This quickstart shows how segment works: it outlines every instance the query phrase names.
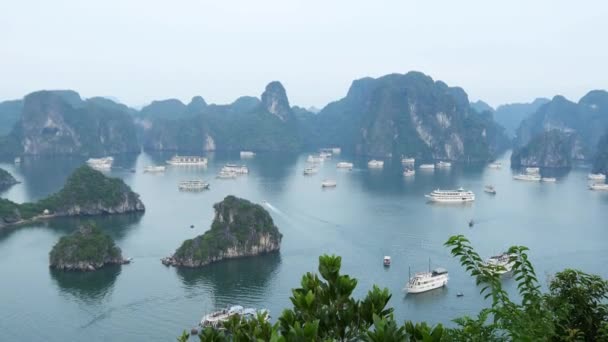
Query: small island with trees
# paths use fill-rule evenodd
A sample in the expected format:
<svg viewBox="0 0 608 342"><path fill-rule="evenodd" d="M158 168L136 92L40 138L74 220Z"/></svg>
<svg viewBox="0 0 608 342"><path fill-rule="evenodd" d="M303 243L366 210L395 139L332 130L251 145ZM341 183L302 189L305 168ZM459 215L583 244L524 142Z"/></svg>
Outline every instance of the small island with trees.
<svg viewBox="0 0 608 342"><path fill-rule="evenodd" d="M122 253L120 248L116 246L112 238L93 225L88 225L81 227L72 234L62 237L52 249L49 255L50 263L50 267L61 270L86 271L94 271L106 265L113 264L124 264L129 263L129 260L123 258Z"/></svg>
<svg viewBox="0 0 608 342"><path fill-rule="evenodd" d="M14 185L19 183L14 177L14 176L7 171L1 168L0 169L0 191L3 191L9 188Z"/></svg>
<svg viewBox="0 0 608 342"><path fill-rule="evenodd" d="M72 173L67 180L65 185L60 191L37 202L18 204L6 199L0 199L0 229L6 226L30 222L39 219L66 216L86 216L110 214L118 214L144 211L145 207L138 195L127 185L121 179L108 177L99 172L87 166L81 166Z"/></svg>
<svg viewBox="0 0 608 342"><path fill-rule="evenodd" d="M252 256L278 251L280 247L282 236L269 214L262 206L234 196L226 196L224 200L214 205L215 217L209 230L200 236L184 241L172 256L162 259L162 263L168 266L193 267L200 267L225 259Z"/></svg>

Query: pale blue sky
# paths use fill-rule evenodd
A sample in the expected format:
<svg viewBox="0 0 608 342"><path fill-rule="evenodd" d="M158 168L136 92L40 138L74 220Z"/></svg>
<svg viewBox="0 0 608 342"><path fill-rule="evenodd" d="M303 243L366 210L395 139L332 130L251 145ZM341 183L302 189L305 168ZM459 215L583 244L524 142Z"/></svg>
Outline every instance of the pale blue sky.
<svg viewBox="0 0 608 342"><path fill-rule="evenodd" d="M202 95L208 102L227 103L242 95L260 95L268 81L278 80L285 84L291 104L320 107L344 96L353 79L414 70L422 71L451 85L463 86L472 100L482 99L494 105L562 94L575 101L590 89L608 88L608 2L602 1L497 1L304 1L102 0L7 1L0 2L0 100L18 98L37 89L75 89L85 96L114 96L130 105L139 105L158 99L174 97L187 101L194 95Z"/></svg>

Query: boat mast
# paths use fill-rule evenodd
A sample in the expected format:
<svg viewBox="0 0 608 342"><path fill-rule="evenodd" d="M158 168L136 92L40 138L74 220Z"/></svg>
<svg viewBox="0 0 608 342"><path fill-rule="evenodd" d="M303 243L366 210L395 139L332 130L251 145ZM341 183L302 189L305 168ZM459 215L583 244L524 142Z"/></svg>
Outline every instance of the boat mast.
<svg viewBox="0 0 608 342"><path fill-rule="evenodd" d="M431 270L431 260L429 257L428 271L430 274Z"/></svg>

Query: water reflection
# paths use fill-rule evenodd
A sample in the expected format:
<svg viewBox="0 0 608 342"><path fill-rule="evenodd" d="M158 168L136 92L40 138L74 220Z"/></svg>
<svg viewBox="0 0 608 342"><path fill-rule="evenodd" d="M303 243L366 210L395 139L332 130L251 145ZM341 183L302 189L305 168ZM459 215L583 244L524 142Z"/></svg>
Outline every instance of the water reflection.
<svg viewBox="0 0 608 342"><path fill-rule="evenodd" d="M96 271L90 272L64 271L49 268L51 277L59 289L60 293L68 295L87 304L94 304L102 301L111 294L116 280L121 271L121 265L108 265Z"/></svg>
<svg viewBox="0 0 608 342"><path fill-rule="evenodd" d="M214 295L215 307L221 307L236 303L250 303L266 297L272 279L278 271L281 261L281 253L271 253L254 257L226 260L195 269L187 268L178 268L177 273L187 291L194 291L200 287L206 288Z"/></svg>

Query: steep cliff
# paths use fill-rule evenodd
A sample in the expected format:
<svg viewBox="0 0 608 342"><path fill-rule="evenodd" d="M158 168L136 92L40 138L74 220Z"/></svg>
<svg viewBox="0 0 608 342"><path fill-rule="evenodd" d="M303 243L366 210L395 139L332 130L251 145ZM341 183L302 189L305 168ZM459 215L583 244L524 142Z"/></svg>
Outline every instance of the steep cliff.
<svg viewBox="0 0 608 342"><path fill-rule="evenodd" d="M592 171L595 173L599 173L608 174L608 128L606 133L600 140L597 147L596 152L593 159L593 167Z"/></svg>
<svg viewBox="0 0 608 342"><path fill-rule="evenodd" d="M599 140L605 132L608 126L608 92L596 90L590 92L580 99L578 103L571 102L562 96L556 96L550 102L543 105L532 115L521 123L517 131L516 146L524 146L541 133L552 130L557 130L567 133L576 133L576 140L581 149L583 159L590 159L595 155Z"/></svg>
<svg viewBox="0 0 608 342"><path fill-rule="evenodd" d="M83 216L127 213L144 211L145 207L136 193L120 179L107 177L100 172L92 169L87 166L82 166L73 172L67 180L65 186L58 192L35 203L29 203L17 204L5 199L0 200L0 229L4 226L41 217L74 216Z"/></svg>
<svg viewBox="0 0 608 342"><path fill-rule="evenodd" d="M162 260L164 264L168 265L188 267L200 267L224 259L252 256L280 250L281 235L268 212L261 206L233 196L228 196L222 202L214 204L215 216L209 231L193 239L187 240L180 246L172 256Z"/></svg>
<svg viewBox="0 0 608 342"><path fill-rule="evenodd" d="M494 153L504 146L490 145L505 139L493 135L505 135L489 115L485 117L471 109L467 95L461 88L448 86L444 83L418 72L410 72L406 74L390 74L377 79L365 78L354 81L346 97L327 106L318 114L310 118L310 132L304 135L308 145L340 146L368 156L383 157L407 155L428 159L469 160L486 160L492 158Z"/></svg>
<svg viewBox="0 0 608 342"><path fill-rule="evenodd" d="M507 133L510 137L514 137L517 129L522 121L534 113L543 105L549 102L551 100L544 98L538 98L530 103L511 103L498 106L494 112L494 117L497 123L504 127Z"/></svg>
<svg viewBox="0 0 608 342"><path fill-rule="evenodd" d="M72 234L61 238L54 246L49 254L50 267L62 270L93 271L109 264L124 264L129 262L122 257L121 249L116 246L112 238L94 226L83 226Z"/></svg>
<svg viewBox="0 0 608 342"><path fill-rule="evenodd" d="M576 134L571 132L566 132L557 129L544 132L538 135L528 142L525 146L514 149L511 158L511 167L527 166L550 168L564 168L571 167L574 160L581 159L583 156Z"/></svg>
<svg viewBox="0 0 608 342"><path fill-rule="evenodd" d="M10 134L13 144L10 148L0 147L0 151L38 155L51 154L102 155L126 152L138 152L139 148L134 125L132 119L125 109L118 104L110 105L111 100L96 98L82 101L77 93L70 91L40 91L27 95L24 99L23 107L20 119ZM2 141L6 145L11 143Z"/></svg>
<svg viewBox="0 0 608 342"><path fill-rule="evenodd" d="M0 169L0 191L6 190L7 189L13 185L17 184L18 182L9 172L1 168Z"/></svg>
<svg viewBox="0 0 608 342"><path fill-rule="evenodd" d="M22 110L23 104L23 100L12 100L8 101L0 102L0 136L6 135L10 133L14 126L18 121Z"/></svg>

